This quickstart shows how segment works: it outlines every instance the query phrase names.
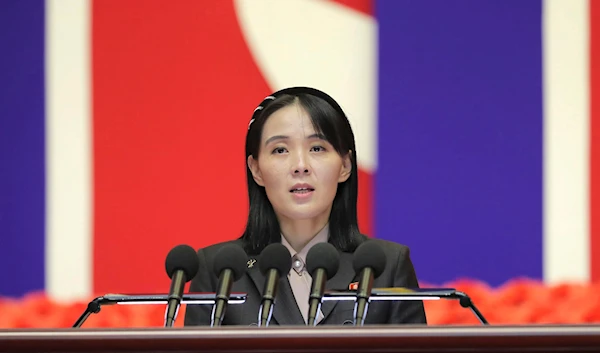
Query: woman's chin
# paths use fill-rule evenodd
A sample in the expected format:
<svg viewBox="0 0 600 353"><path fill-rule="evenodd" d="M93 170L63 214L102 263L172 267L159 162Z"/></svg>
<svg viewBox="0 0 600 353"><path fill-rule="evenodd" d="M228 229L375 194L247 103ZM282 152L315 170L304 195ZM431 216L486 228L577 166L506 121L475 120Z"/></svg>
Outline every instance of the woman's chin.
<svg viewBox="0 0 600 353"><path fill-rule="evenodd" d="M291 221L302 221L321 218L322 217L328 219L328 210L316 209L313 207L295 207L292 209L286 211L288 212L284 212L283 215L285 218Z"/></svg>

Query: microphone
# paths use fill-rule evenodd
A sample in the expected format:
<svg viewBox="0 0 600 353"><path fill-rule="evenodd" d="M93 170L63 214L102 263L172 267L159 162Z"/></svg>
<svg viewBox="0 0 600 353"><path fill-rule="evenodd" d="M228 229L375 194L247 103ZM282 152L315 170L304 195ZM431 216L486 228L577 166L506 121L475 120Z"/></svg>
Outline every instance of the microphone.
<svg viewBox="0 0 600 353"><path fill-rule="evenodd" d="M168 297L168 301L165 316L165 327L171 327L175 322L182 298L185 284L193 278L197 274L199 267L199 261L197 253L193 248L187 245L178 245L171 250L168 254L165 263L166 272L172 281Z"/></svg>
<svg viewBox="0 0 600 353"><path fill-rule="evenodd" d="M386 257L384 252L378 244L371 241L367 241L360 245L356 250L353 257L353 266L356 273L360 273L360 279L356 294L356 300L354 310L354 325L363 326L365 321L370 300L374 278L379 277L384 270L386 265Z"/></svg>
<svg viewBox="0 0 600 353"><path fill-rule="evenodd" d="M224 318L230 295L233 282L239 280L243 275L246 269L247 255L241 247L233 244L229 244L222 247L215 256L214 269L214 273L219 279L216 292L216 297L211 316L211 327L220 326Z"/></svg>
<svg viewBox="0 0 600 353"><path fill-rule="evenodd" d="M309 309L307 325L312 326L316 326L316 319L322 303L322 298L324 294L325 284L328 279L334 277L338 270L339 266L339 254L336 248L332 245L328 243L318 243L310 249L307 255L306 261L307 270L312 278L311 292L309 298Z"/></svg>
<svg viewBox="0 0 600 353"><path fill-rule="evenodd" d="M268 326L271 319L274 306L279 279L290 271L291 267L291 255L288 249L280 243L274 243L267 246L262 252L259 266L261 273L266 276L266 280L263 293L262 302L259 311L258 326Z"/></svg>

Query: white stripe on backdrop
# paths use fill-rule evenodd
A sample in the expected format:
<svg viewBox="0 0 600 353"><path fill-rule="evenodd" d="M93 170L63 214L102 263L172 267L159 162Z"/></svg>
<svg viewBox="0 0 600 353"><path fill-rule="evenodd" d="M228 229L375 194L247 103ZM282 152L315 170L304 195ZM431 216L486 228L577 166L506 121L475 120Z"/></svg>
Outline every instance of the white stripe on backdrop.
<svg viewBox="0 0 600 353"><path fill-rule="evenodd" d="M46 0L46 193L46 290L51 297L63 301L86 299L92 294L93 273L92 230L93 165L92 150L91 45L91 3L87 0Z"/></svg>
<svg viewBox="0 0 600 353"><path fill-rule="evenodd" d="M544 278L547 283L555 283L565 281L590 281L589 184L589 7L588 0L546 0L543 4L543 72L544 150L544 213L543 266Z"/></svg>

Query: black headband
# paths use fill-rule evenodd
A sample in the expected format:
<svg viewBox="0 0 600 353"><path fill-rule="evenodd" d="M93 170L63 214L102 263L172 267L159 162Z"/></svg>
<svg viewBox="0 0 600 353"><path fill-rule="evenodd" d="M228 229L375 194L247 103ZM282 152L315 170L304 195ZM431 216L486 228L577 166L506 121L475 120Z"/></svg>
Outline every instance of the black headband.
<svg viewBox="0 0 600 353"><path fill-rule="evenodd" d="M298 87L292 87L279 90L264 98L260 105L254 110L253 114L248 126L248 130L250 129L251 125L255 120L260 111L261 111L271 102L278 98L279 96L287 94L288 95L309 94L320 98L324 100L328 103L340 114L345 117L346 116L342 109L336 101L330 96L324 92L314 88L308 87L304 87L300 86Z"/></svg>

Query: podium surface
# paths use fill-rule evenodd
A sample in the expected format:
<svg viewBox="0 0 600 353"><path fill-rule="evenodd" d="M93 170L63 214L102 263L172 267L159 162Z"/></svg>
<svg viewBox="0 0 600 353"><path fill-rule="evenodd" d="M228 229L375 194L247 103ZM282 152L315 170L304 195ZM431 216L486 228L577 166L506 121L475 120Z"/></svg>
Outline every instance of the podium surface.
<svg viewBox="0 0 600 353"><path fill-rule="evenodd" d="M600 352L600 326L585 325L567 326L478 326L474 327L440 326L377 326L360 328L351 326L243 328L236 327L208 328L96 329L23 330L0 330L0 352L174 352L389 352L559 352Z"/></svg>

